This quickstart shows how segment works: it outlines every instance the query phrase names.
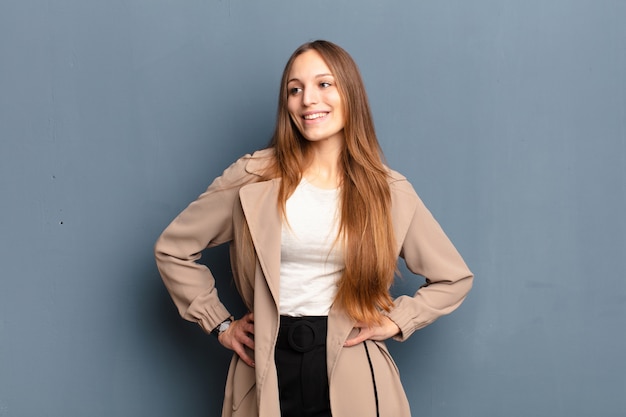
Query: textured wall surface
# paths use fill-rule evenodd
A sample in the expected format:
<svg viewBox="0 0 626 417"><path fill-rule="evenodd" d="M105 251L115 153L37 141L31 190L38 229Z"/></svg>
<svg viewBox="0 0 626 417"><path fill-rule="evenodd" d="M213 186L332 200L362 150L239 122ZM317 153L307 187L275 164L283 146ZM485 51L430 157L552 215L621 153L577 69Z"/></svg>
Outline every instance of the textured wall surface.
<svg viewBox="0 0 626 417"><path fill-rule="evenodd" d="M1 0L0 5L0 417L218 416L229 353L194 325L180 319L159 278L152 256L152 245L163 228L235 158L266 145L272 132L280 72L291 51L304 41L323 37L343 45L359 63L368 89L379 136L389 164L408 177L476 273L476 286L460 310L416 334L406 343L389 342L401 372L415 417L622 417L626 415L626 141L626 2L614 0L341 1L129 0ZM241 312L229 276L226 249L218 248L203 258L215 271L228 306ZM394 292L414 291L422 281L405 272Z"/></svg>

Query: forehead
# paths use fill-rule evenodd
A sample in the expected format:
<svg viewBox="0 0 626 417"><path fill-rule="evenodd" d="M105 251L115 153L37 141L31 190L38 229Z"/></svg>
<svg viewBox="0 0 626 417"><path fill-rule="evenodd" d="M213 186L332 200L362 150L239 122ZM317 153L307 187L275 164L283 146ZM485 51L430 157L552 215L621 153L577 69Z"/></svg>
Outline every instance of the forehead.
<svg viewBox="0 0 626 417"><path fill-rule="evenodd" d="M332 75L331 71L321 55L316 50L308 50L295 58L290 69L288 79L289 81L296 80L303 81L308 78L313 78L325 75Z"/></svg>

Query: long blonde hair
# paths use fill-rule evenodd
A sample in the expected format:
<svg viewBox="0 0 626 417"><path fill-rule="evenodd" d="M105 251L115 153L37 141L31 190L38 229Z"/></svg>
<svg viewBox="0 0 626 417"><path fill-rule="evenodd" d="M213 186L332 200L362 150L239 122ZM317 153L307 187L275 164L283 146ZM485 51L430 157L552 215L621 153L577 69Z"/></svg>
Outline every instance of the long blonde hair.
<svg viewBox="0 0 626 417"><path fill-rule="evenodd" d="M337 45L327 41L318 40L301 45L292 55L285 66L281 81L276 126L271 145L274 149L276 158L274 166L268 171L268 176L282 178L277 205L284 217L285 202L300 182L307 159L309 144L292 121L287 108L288 91L287 82L294 60L305 51L314 50L320 54L334 76L344 109L344 145L339 162L342 168L342 178L339 234L342 238L345 270L338 283L335 305L344 309L347 314L355 320L373 324L381 322L381 311L389 311L394 303L388 291L393 280L397 262L396 245L391 218L391 200L387 171L383 163L382 151L377 139L366 93L357 65L346 51Z"/></svg>

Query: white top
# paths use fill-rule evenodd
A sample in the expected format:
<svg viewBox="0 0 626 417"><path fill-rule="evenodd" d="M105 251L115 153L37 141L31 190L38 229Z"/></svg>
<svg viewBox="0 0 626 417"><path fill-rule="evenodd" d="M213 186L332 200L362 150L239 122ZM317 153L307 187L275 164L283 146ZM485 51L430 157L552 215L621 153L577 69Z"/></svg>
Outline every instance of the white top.
<svg viewBox="0 0 626 417"><path fill-rule="evenodd" d="M328 315L337 290L336 284L345 267L340 242L335 242L338 229L338 213L339 189L318 189L303 178L301 182L286 202L286 217L288 224L283 222L282 230L279 309L281 315L300 316L310 315L317 316Z"/></svg>

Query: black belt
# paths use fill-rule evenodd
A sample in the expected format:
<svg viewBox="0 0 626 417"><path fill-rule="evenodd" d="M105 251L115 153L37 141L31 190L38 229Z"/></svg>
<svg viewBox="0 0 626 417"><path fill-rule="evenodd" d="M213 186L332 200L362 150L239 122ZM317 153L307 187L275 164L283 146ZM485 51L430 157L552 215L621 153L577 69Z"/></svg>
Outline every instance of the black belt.
<svg viewBox="0 0 626 417"><path fill-rule="evenodd" d="M309 352L316 347L325 346L326 342L327 326L327 316L306 316L302 317L280 316L280 328L276 346L279 349L291 349L298 352L303 353Z"/></svg>

